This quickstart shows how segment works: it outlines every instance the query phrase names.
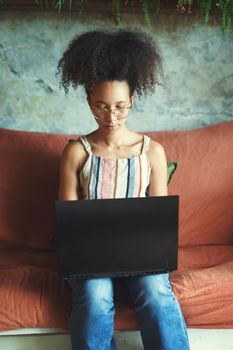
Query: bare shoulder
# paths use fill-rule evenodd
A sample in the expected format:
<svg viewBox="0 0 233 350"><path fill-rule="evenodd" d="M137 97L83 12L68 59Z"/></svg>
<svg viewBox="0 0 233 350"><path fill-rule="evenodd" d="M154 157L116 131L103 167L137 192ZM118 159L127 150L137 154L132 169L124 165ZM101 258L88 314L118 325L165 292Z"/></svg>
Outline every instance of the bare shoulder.
<svg viewBox="0 0 233 350"><path fill-rule="evenodd" d="M150 138L148 153L149 159L152 166L152 167L156 167L164 165L167 162L165 150L162 144Z"/></svg>
<svg viewBox="0 0 233 350"><path fill-rule="evenodd" d="M72 140L68 143L65 146L62 153L61 162L64 163L69 163L72 167L79 168L79 167L83 162L86 158L86 153L81 141L79 137L77 140Z"/></svg>
<svg viewBox="0 0 233 350"><path fill-rule="evenodd" d="M149 150L147 151L152 152L156 152L161 153L165 152L163 145L157 141L154 140L150 138L149 146Z"/></svg>
<svg viewBox="0 0 233 350"><path fill-rule="evenodd" d="M148 154L151 168L150 184L149 189L149 196L161 196L168 195L167 180L167 163L165 151L163 145L158 142L154 140L150 139Z"/></svg>
<svg viewBox="0 0 233 350"><path fill-rule="evenodd" d="M77 139L70 139L68 143L65 146L63 150L64 153L71 153L75 151L73 150L81 149L79 150L83 149L83 147L82 143L80 139L80 137Z"/></svg>
<svg viewBox="0 0 233 350"><path fill-rule="evenodd" d="M79 197L79 183L77 173L79 173L81 168L82 163L85 151L83 149L81 142L77 140L70 140L70 142L66 144L63 150L62 155L60 160L59 181L59 191L58 195L59 199L64 200L77 200Z"/></svg>

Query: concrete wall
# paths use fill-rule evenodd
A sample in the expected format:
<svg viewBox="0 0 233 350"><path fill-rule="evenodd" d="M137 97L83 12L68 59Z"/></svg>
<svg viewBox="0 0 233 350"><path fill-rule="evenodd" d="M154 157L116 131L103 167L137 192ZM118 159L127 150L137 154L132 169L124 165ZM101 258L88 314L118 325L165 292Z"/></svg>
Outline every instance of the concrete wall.
<svg viewBox="0 0 233 350"><path fill-rule="evenodd" d="M93 118L85 99L85 90L80 86L76 91L71 88L67 98L64 92L59 86L58 80L55 76L56 67L59 59L71 38L78 33L95 28L118 28L112 19L106 15L86 13L80 18L77 13L64 13L59 16L54 12L40 12L1 11L0 16L0 62L1 66L0 83L0 126L12 129L67 133L88 133L95 129L97 125ZM155 94L139 99L136 94L136 102L128 118L128 127L136 131L148 131L172 129L188 129L216 123L233 118L233 29L222 36L219 25L213 24L206 25L202 19L194 16L169 14L154 17L152 34L159 44L164 60L164 86L158 86ZM121 27L136 26L147 31L142 15L123 14L123 22Z"/></svg>

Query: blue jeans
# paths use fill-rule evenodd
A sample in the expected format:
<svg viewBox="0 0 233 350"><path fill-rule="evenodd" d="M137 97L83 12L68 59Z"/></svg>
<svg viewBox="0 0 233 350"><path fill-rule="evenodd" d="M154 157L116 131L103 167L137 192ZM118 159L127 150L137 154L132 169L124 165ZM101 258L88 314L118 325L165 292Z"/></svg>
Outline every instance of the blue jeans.
<svg viewBox="0 0 233 350"><path fill-rule="evenodd" d="M178 301L172 290L168 273L156 273L158 274L140 276L126 277L122 277L134 304L134 307L139 323L142 341L145 350L185 350L190 349L186 324ZM69 285L72 289L72 309L70 317L70 327L72 347L73 350L115 350L116 346L114 335L114 316L115 312L113 298L113 288L114 278L101 278L79 279L74 277L66 279Z"/></svg>

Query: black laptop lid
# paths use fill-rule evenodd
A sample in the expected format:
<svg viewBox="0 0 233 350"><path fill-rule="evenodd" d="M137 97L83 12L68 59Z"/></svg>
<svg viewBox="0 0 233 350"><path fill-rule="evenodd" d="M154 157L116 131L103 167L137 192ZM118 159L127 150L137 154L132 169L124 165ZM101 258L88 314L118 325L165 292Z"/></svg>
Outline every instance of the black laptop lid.
<svg viewBox="0 0 233 350"><path fill-rule="evenodd" d="M178 223L179 195L169 195L167 196L156 196L133 198L121 198L111 199L56 201L56 241L59 257L59 268L62 276L76 275L81 278L100 277L120 277L146 274L155 272L170 271L177 269L178 238Z"/></svg>

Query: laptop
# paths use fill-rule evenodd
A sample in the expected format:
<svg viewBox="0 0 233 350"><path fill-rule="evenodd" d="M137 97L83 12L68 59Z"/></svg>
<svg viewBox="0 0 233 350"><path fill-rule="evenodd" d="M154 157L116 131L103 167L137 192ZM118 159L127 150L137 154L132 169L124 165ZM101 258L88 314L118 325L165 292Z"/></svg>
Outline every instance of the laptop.
<svg viewBox="0 0 233 350"><path fill-rule="evenodd" d="M172 271L177 269L178 259L178 231L179 195L170 195L166 196L159 196L107 199L77 200L55 200L56 212L56 220L55 237L58 254L59 271L63 278L76 276L77 278L118 277L135 276Z"/></svg>

